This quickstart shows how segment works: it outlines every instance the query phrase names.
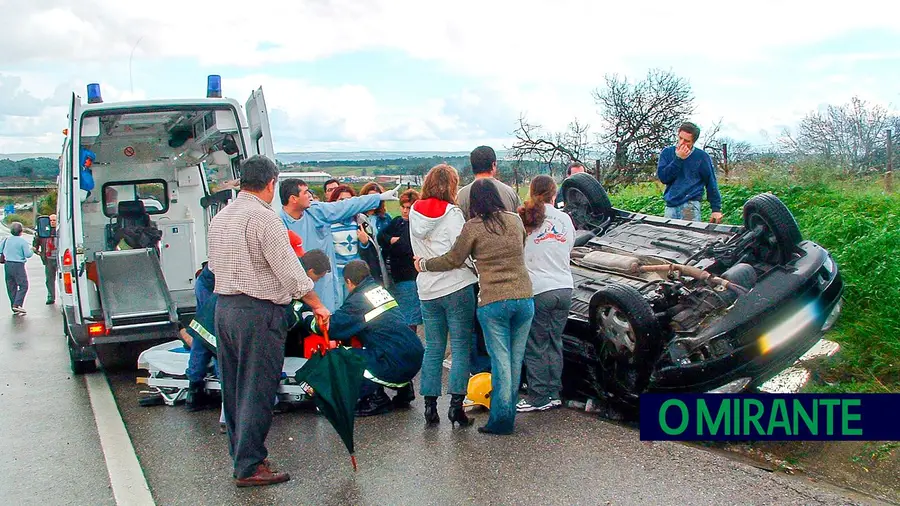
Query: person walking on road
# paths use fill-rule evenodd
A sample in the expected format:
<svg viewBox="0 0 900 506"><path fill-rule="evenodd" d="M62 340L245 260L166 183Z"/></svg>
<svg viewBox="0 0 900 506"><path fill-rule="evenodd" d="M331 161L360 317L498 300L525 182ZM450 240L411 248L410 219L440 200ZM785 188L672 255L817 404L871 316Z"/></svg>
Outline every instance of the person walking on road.
<svg viewBox="0 0 900 506"><path fill-rule="evenodd" d="M723 216L721 209L722 202L713 165L710 156L702 149L695 149L694 145L701 131L694 123L686 122L679 127L677 145L665 147L659 157L657 175L660 181L666 185L664 197L666 205L664 217L692 221L701 221L701 203L705 188L711 209L710 223L721 223Z"/></svg>
<svg viewBox="0 0 900 506"><path fill-rule="evenodd" d="M32 246L32 251L39 255L44 265L45 276L45 280L47 291L47 296L46 305L55 304L57 268L56 248L57 222L57 214L49 214L50 228L50 237L42 239L35 236Z"/></svg>
<svg viewBox="0 0 900 506"><path fill-rule="evenodd" d="M556 184L548 175L538 175L532 181L530 187L530 198L518 211L528 234L525 243L525 262L532 284L535 312L526 346L525 357L528 391L528 396L517 404L517 412L542 411L561 406L562 373L563 367L563 347L562 334L568 317L574 285L570 264L570 254L574 246L575 228L571 217L555 207Z"/></svg>
<svg viewBox="0 0 900 506"><path fill-rule="evenodd" d="M235 484L240 487L268 485L288 481L289 473L276 471L269 460L265 442L272 421L273 405L283 365L288 320L286 316L289 303L299 299L311 307L324 326L331 315L313 291L313 282L304 271L292 249L284 225L269 203L273 200L278 170L273 160L256 155L241 163L241 190L235 200L219 212L211 222L209 232L209 268L215 276L214 292L218 295L214 325L218 341L217 354L220 370L226 429L233 461Z"/></svg>
<svg viewBox="0 0 900 506"><path fill-rule="evenodd" d="M34 253L26 240L21 237L23 226L20 222L12 222L9 228L11 235L0 242L0 254L4 260L6 286L13 313L23 315L27 313L23 306L25 297L29 287L25 263Z"/></svg>

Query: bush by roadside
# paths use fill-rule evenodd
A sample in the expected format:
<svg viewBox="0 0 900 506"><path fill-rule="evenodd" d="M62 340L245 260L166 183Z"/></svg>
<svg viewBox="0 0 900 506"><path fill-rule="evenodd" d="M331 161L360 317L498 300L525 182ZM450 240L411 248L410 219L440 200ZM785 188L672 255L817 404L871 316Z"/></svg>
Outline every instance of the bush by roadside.
<svg viewBox="0 0 900 506"><path fill-rule="evenodd" d="M4 216L3 220L4 224L8 226L10 224L17 221L21 223L27 229L34 229L34 221L33 217L29 214L12 214Z"/></svg>

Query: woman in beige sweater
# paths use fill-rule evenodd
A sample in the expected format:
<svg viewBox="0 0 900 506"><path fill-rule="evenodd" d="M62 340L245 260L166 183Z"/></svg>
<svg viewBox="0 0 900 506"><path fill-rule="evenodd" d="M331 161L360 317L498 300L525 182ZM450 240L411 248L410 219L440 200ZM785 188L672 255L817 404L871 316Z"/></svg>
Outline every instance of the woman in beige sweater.
<svg viewBox="0 0 900 506"><path fill-rule="evenodd" d="M477 315L485 333L485 340L491 360L492 387L490 416L486 425L479 428L479 432L493 434L509 434L513 432L516 412L517 393L528 334L534 313L531 282L524 262L524 244L526 232L519 216L504 210L504 205L496 188L487 180L477 180L471 188L471 209L474 216L463 227L459 237L450 251L438 257L416 261L419 272L436 272L452 270L462 265L469 256L474 257L480 285Z"/></svg>

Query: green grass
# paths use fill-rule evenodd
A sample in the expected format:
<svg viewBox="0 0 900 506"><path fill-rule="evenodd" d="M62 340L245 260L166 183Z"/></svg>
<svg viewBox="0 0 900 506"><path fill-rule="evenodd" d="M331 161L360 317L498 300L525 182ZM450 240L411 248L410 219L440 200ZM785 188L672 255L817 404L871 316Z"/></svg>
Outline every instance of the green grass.
<svg viewBox="0 0 900 506"><path fill-rule="evenodd" d="M805 238L815 241L830 251L838 264L845 283L844 308L838 323L828 337L842 344L842 351L819 372L824 382L812 385L814 390L842 392L900 392L900 262L896 255L900 255L900 195L886 196L876 185L834 183L806 185L781 184L752 181L742 185L721 185L724 218L727 223L742 224L742 205L753 195L768 191L779 197L793 213ZM646 184L626 188L610 196L614 206L627 210L658 215L663 214L662 187L655 184ZM704 217L709 215L708 204L704 203Z"/></svg>

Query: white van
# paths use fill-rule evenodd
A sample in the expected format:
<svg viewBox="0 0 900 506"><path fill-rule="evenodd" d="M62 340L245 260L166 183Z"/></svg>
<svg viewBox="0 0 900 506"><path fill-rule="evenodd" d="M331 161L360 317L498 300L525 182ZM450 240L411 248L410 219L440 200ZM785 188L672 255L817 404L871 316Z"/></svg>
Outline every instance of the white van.
<svg viewBox="0 0 900 506"><path fill-rule="evenodd" d="M222 183L239 178L239 162L257 153L275 159L262 88L252 93L244 108L234 99L222 98L220 76L209 76L207 98L103 103L98 84L89 84L87 103L73 93L60 163L57 241L60 276L58 280L64 330L68 341L72 370L77 374L96 370L94 345L143 340L177 338L179 322L187 323L195 312L194 279L207 258L207 232L211 218L236 192ZM92 154L92 190L82 167L82 153Z"/></svg>

